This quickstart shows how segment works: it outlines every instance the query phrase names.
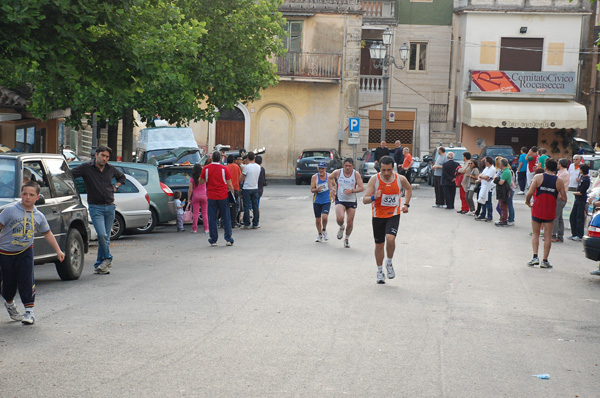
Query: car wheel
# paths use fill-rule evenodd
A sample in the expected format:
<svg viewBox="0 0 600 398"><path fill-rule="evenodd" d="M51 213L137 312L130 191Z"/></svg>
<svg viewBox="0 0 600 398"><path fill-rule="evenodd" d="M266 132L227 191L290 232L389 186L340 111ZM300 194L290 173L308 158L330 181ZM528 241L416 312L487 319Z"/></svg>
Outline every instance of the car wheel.
<svg viewBox="0 0 600 398"><path fill-rule="evenodd" d="M123 218L120 214L116 213L115 212L115 217L111 230L110 235L110 239L113 240L118 240L124 232L125 230L125 223Z"/></svg>
<svg viewBox="0 0 600 398"><path fill-rule="evenodd" d="M68 232L65 250L65 257L63 262L57 261L55 262L57 273L62 280L75 280L79 278L83 270L84 262L84 245L82 237L79 231L72 227Z"/></svg>
<svg viewBox="0 0 600 398"><path fill-rule="evenodd" d="M297 186L298 185L302 185L302 179L300 178L296 178L295 182Z"/></svg>
<svg viewBox="0 0 600 398"><path fill-rule="evenodd" d="M144 234L152 232L155 228L158 222L158 215L156 211L152 207L151 210L151 216L146 226L138 228L135 230L139 233L143 233Z"/></svg>

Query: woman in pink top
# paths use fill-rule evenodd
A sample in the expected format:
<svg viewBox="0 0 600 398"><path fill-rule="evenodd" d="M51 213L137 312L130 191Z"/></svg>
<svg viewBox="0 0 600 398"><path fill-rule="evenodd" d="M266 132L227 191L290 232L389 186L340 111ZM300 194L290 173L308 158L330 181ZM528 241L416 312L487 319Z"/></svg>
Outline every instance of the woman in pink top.
<svg viewBox="0 0 600 398"><path fill-rule="evenodd" d="M201 164L195 164L192 170L188 194L188 201L190 201L189 197L191 193L191 200L193 212L192 227L192 232L196 233L197 231L198 218L200 207L202 212L202 216L205 233L209 233L208 226L208 202L207 198L206 183L198 184L202 169Z"/></svg>

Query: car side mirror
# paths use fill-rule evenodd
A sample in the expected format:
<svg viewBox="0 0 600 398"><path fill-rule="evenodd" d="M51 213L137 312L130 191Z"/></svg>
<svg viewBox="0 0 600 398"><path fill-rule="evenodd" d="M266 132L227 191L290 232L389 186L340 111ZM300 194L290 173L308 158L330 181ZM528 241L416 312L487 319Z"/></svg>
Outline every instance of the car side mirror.
<svg viewBox="0 0 600 398"><path fill-rule="evenodd" d="M39 198L35 203L36 206L45 204L45 199L43 195L41 194L40 193Z"/></svg>

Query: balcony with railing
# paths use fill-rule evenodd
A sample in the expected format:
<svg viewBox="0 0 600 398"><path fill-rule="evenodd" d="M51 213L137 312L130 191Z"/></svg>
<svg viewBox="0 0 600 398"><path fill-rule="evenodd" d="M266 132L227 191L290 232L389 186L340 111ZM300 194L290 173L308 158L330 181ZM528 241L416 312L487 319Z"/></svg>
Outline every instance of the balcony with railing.
<svg viewBox="0 0 600 398"><path fill-rule="evenodd" d="M352 13L360 13L361 9L359 0L285 0L283 4L279 7L279 11L285 14L292 13L308 13L329 12Z"/></svg>
<svg viewBox="0 0 600 398"><path fill-rule="evenodd" d="M368 1L361 1L361 6L363 13L363 22L367 24L393 24L396 22L395 17L395 0L372 0Z"/></svg>
<svg viewBox="0 0 600 398"><path fill-rule="evenodd" d="M380 75L360 75L360 80L359 91L365 93L381 93L383 88L383 77Z"/></svg>
<svg viewBox="0 0 600 398"><path fill-rule="evenodd" d="M300 81L310 81L319 82L339 83L341 79L342 58L340 54L312 53L300 52L302 53L287 53L285 56L276 58L274 61L277 67L277 73L280 77L281 81L289 81L293 80Z"/></svg>

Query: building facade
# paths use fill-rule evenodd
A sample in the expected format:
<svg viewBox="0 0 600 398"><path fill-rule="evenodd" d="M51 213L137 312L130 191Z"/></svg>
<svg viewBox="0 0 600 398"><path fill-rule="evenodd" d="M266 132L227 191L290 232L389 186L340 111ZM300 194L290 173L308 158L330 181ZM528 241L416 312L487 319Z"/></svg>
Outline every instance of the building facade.
<svg viewBox="0 0 600 398"><path fill-rule="evenodd" d="M403 146L409 147L412 153L418 156L429 152L431 147L440 141L455 142L456 136L450 116L453 112L451 76L450 72L452 55L452 18L453 10L451 2L442 0L417 1L413 0L400 0L398 1L382 1L369 3L381 3L381 7L370 7L383 10L378 14L374 14L364 7L361 61L360 109L361 123L364 127L361 133L361 145L363 149L377 147L380 142L382 122L383 84L382 71L370 57L369 47L382 41L382 34L388 26L393 34L389 51L395 62L401 69L390 65L389 70L385 139L393 146L393 141L400 140ZM404 64L399 56L401 46L407 46L409 50L408 58Z"/></svg>
<svg viewBox="0 0 600 398"><path fill-rule="evenodd" d="M47 115L47 120L43 121L35 118L27 110L27 104L29 96L26 90L21 91L0 86L0 145L21 152L36 152L59 153L59 148L62 141L65 128L65 117L69 116L71 110L57 110Z"/></svg>
<svg viewBox="0 0 600 398"><path fill-rule="evenodd" d="M548 149L551 156L568 155L568 139L587 127L586 107L575 101L580 77L580 54L586 36L584 18L589 18L590 2L585 0L455 0L454 26L456 65L455 71L456 87L456 111L454 115L463 145L474 153L479 153L482 147L488 145L510 145L518 152L521 147L541 146Z"/></svg>

